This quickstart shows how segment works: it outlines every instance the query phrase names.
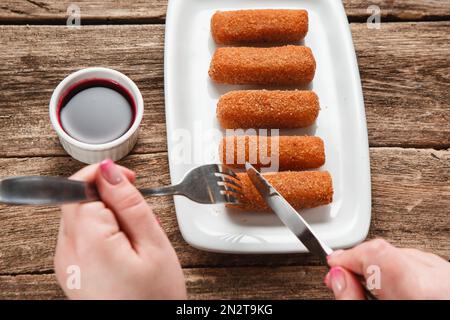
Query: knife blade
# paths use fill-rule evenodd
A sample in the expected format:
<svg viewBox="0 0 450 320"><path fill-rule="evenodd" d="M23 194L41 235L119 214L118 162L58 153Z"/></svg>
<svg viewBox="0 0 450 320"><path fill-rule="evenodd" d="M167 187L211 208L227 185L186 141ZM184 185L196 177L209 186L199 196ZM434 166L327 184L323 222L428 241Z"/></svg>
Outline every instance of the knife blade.
<svg viewBox="0 0 450 320"><path fill-rule="evenodd" d="M278 192L250 163L246 163L245 166L248 176L268 205L280 219L311 253L315 254L326 263L326 257L334 251L320 240L309 225L293 207Z"/></svg>

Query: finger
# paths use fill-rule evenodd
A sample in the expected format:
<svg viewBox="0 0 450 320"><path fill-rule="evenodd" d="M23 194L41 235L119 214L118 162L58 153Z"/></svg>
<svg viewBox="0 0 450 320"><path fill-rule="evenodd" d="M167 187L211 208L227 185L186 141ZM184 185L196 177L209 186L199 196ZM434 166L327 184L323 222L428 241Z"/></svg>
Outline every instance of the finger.
<svg viewBox="0 0 450 320"><path fill-rule="evenodd" d="M118 232L119 228L118 223L110 209L106 208L104 202L99 201L82 204L80 205L78 211L75 213L78 221L70 226L66 226L65 228L70 237L78 239L81 238L98 238L101 234L106 236L111 233ZM105 229L110 230L109 232L105 232Z"/></svg>
<svg viewBox="0 0 450 320"><path fill-rule="evenodd" d="M328 263L331 267L340 266L354 273L361 275L366 276L367 268L372 265L381 265L385 261L389 261L389 257L395 256L397 249L384 240L380 239L376 239L361 244L349 250L341 250L333 252L328 258Z"/></svg>
<svg viewBox="0 0 450 320"><path fill-rule="evenodd" d="M364 300L365 298L363 289L361 284L358 280L354 274L343 268L339 267L333 267L329 272L325 278L325 283L333 292L337 300Z"/></svg>
<svg viewBox="0 0 450 320"><path fill-rule="evenodd" d="M93 164L83 168L71 176L69 179L81 181L92 182L96 181L95 180L97 169L98 171L99 164ZM135 182L135 176L136 178L134 171L131 170L122 166L118 166L122 171L130 182L133 183Z"/></svg>
<svg viewBox="0 0 450 320"><path fill-rule="evenodd" d="M79 237L86 238L97 237L103 233L108 234L104 230L105 228L110 229L114 232L118 227L118 223L110 210L106 208L104 203L100 201L91 202L69 206L64 206L62 210L63 214L63 218L61 222L61 227L62 231L61 235L70 238L72 242L77 240Z"/></svg>
<svg viewBox="0 0 450 320"><path fill-rule="evenodd" d="M77 218L76 212L78 212L81 205L81 203L73 203L71 204L66 204L61 206L62 213L62 220L67 227L76 226L78 217ZM80 170L71 176L69 179L81 181L85 181L89 183L94 183L96 176L97 169L98 171L99 164L94 164L85 167ZM119 166L120 169L126 177L133 184L135 180L135 173L127 168ZM66 231L61 234L66 234Z"/></svg>
<svg viewBox="0 0 450 320"><path fill-rule="evenodd" d="M110 160L106 160L101 163L99 173L98 171L96 181L101 198L105 203L114 213L119 223L121 229L127 236L130 240L134 248L137 250L150 244L157 244L159 238L161 234L161 230L158 225L151 209L137 189L126 179L122 171Z"/></svg>
<svg viewBox="0 0 450 320"><path fill-rule="evenodd" d="M113 212L108 208L106 208L103 202L92 202L81 205L77 213L77 223L70 227L65 227L67 235L67 237L78 251L99 245L100 246L104 247L106 242L111 242L114 237L114 243L118 244L117 238L124 239L126 243L120 244L121 248L127 248L132 249L130 241L127 237L118 236L121 232L118 222Z"/></svg>

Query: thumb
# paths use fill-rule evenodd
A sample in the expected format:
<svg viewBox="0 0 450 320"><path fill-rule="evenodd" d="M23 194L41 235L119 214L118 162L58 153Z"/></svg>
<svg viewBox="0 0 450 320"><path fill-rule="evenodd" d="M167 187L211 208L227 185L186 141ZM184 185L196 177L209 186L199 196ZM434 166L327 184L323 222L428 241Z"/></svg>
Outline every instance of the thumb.
<svg viewBox="0 0 450 320"><path fill-rule="evenodd" d="M139 248L144 248L152 244L157 244L161 237L162 231L150 207L140 193L126 177L123 172L112 160L105 160L100 165L100 169L96 177L96 182L99 193L102 200L110 210L112 210L119 224L120 229L126 234L135 249L139 252Z"/></svg>
<svg viewBox="0 0 450 320"><path fill-rule="evenodd" d="M325 283L333 292L335 296L336 300L363 300L365 299L363 290L362 286L354 274L345 269L341 267L332 267L325 278Z"/></svg>

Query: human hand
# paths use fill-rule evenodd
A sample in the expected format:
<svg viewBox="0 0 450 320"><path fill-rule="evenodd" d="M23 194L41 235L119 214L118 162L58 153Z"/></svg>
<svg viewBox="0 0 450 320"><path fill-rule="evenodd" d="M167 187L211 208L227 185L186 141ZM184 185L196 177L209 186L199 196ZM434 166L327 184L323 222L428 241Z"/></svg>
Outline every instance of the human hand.
<svg viewBox="0 0 450 320"><path fill-rule="evenodd" d="M363 275L367 280L369 267L374 265L380 269L380 288L371 291L380 299L450 299L450 263L434 254L424 252L414 249L407 249L397 248L382 239L377 239L366 242L348 250L339 250L332 253L328 258L328 264L332 267L324 280L326 285L334 292L336 299L340 300L347 299L364 299L362 287L355 274Z"/></svg>
<svg viewBox="0 0 450 320"><path fill-rule="evenodd" d="M105 160L99 165L92 165L84 168L71 177L71 179L96 183L102 201L79 204L62 205L62 216L54 261L57 279L67 296L72 299L186 299L186 294L184 277L177 257L173 248L149 206L133 184L135 177L134 173L126 168L115 165L111 160ZM68 266L76 266L80 272L80 288L71 288L67 285L69 280Z"/></svg>

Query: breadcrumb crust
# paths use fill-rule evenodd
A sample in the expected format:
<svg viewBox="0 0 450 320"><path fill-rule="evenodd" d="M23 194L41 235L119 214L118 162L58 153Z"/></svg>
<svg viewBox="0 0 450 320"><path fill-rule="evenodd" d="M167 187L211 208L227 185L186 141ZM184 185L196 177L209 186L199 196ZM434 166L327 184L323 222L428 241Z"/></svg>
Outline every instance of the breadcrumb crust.
<svg viewBox="0 0 450 320"><path fill-rule="evenodd" d="M314 92L297 90L286 91L276 90L271 91L267 90L244 90L240 91L232 91L221 96L218 102L216 112L219 123L224 129L253 128L297 128L310 126L314 123L319 113L320 108L318 96Z"/></svg>
<svg viewBox="0 0 450 320"><path fill-rule="evenodd" d="M302 41L308 32L308 12L304 10L274 9L263 9L261 10L218 11L211 17L211 31L213 38L217 44L232 45L260 43L290 43Z"/></svg>
<svg viewBox="0 0 450 320"><path fill-rule="evenodd" d="M273 166L278 161L279 170L292 170L313 169L322 166L325 162L325 153L323 140L319 137L313 136L278 136L274 137L252 136L227 136L222 139L219 149L220 156L222 163L234 168L244 168L245 162L249 162L257 168Z"/></svg>
<svg viewBox="0 0 450 320"><path fill-rule="evenodd" d="M325 171L304 171L302 172L290 171L283 172L264 174L264 176L283 197L297 210L315 207L328 204L332 202L333 192L332 180L330 174ZM269 212L271 211L251 181L246 173L238 173L237 175L241 183L244 196L241 198L242 204L238 205L227 205L230 207L241 209L246 211Z"/></svg>
<svg viewBox="0 0 450 320"><path fill-rule="evenodd" d="M282 85L305 85L311 82L314 77L316 67L316 63L312 52L310 48L303 46L289 45L285 46L265 48L253 47L227 47L217 48L210 64L209 75L212 79L218 83L229 84L259 84Z"/></svg>

